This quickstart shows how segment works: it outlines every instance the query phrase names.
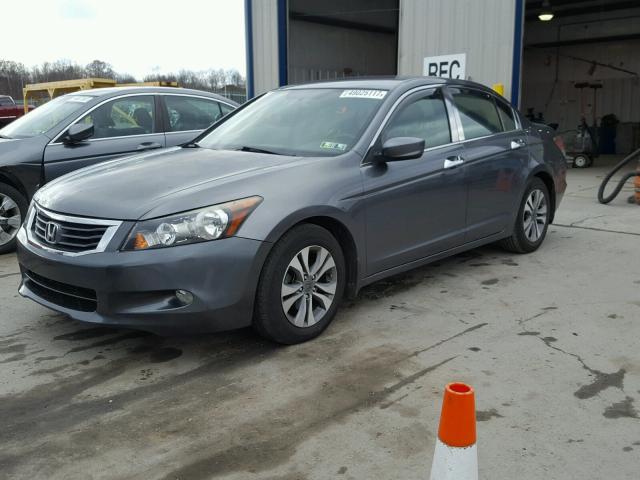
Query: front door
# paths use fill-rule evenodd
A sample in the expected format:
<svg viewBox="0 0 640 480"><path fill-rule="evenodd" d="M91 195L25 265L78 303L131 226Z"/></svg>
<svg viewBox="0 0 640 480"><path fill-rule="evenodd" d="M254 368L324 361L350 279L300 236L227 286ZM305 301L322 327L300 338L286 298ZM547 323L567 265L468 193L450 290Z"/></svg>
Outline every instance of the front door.
<svg viewBox="0 0 640 480"><path fill-rule="evenodd" d="M155 96L151 95L135 95L117 98L106 102L91 110L75 123L89 123L94 125L94 135L88 140L75 144L66 144L61 141L49 144L45 149L44 158L45 181L50 181L60 176L83 167L120 157L166 146L165 139L156 114Z"/></svg>
<svg viewBox="0 0 640 480"><path fill-rule="evenodd" d="M366 206L367 244L367 275L371 275L442 252L462 244L464 240L466 197L464 170L462 160L463 146L452 143L452 130L457 140L457 131L440 89L427 89L414 94L406 98L393 114L377 140L372 152L380 151L385 140L397 137L416 137L425 139L425 151L420 159L382 163L365 162L362 169Z"/></svg>

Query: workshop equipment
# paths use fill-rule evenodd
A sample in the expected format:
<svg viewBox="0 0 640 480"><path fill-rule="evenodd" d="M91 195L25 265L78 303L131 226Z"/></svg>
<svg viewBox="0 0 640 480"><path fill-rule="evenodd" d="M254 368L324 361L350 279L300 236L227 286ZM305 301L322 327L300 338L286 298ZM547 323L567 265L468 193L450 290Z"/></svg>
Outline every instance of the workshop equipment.
<svg viewBox="0 0 640 480"><path fill-rule="evenodd" d="M578 168L585 168L590 167L593 163L594 158L598 157L597 128L597 91L603 87L602 84L583 82L574 83L574 87L580 90L580 102L581 116L580 123L577 130L562 132L567 135L564 139L567 147L567 155L573 159L573 167ZM589 87L593 92L593 98L591 112L591 117L592 125L588 126L584 89Z"/></svg>
<svg viewBox="0 0 640 480"><path fill-rule="evenodd" d="M598 201L603 204L606 204L612 201L620 192L628 180L635 177L634 186L635 188L634 195L630 197L629 202L640 205L640 161L636 171L625 174L618 183L611 194L604 198L604 191L608 183L617 172L637 157L640 158L640 149L637 149L621 161L606 175L601 184L598 191Z"/></svg>

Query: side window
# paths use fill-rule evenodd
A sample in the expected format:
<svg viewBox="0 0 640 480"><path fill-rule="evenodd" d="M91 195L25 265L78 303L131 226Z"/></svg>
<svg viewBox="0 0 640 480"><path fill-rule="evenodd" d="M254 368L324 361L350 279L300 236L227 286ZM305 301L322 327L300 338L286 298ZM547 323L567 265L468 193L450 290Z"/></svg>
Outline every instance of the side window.
<svg viewBox="0 0 640 480"><path fill-rule="evenodd" d="M11 102L8 98L4 98L0 97L0 106L13 106L13 102Z"/></svg>
<svg viewBox="0 0 640 480"><path fill-rule="evenodd" d="M222 103L220 103L220 107L222 111L222 115L224 116L234 110L234 108L226 104Z"/></svg>
<svg viewBox="0 0 640 480"><path fill-rule="evenodd" d="M454 103L458 110L462 124L465 139L471 139L489 135L503 131L502 126L494 101L490 95L486 93L470 89L458 88L451 88Z"/></svg>
<svg viewBox="0 0 640 480"><path fill-rule="evenodd" d="M77 123L89 123L94 125L94 134L92 138L103 138L138 135L155 133L155 108L153 95L126 97L110 101L100 106L83 117Z"/></svg>
<svg viewBox="0 0 640 480"><path fill-rule="evenodd" d="M443 145L451 142L451 136L449 122L446 108L440 89L429 93L401 107L394 114L382 135L382 141L396 137L413 137L425 139L425 148Z"/></svg>
<svg viewBox="0 0 640 480"><path fill-rule="evenodd" d="M501 101L496 101L500 118L505 131L511 131L516 130L516 124L513 111L507 104Z"/></svg>
<svg viewBox="0 0 640 480"><path fill-rule="evenodd" d="M167 95L164 97L168 113L169 124L167 131L173 132L195 130L202 130L207 128L216 121L223 116L220 103L216 101L197 97Z"/></svg>

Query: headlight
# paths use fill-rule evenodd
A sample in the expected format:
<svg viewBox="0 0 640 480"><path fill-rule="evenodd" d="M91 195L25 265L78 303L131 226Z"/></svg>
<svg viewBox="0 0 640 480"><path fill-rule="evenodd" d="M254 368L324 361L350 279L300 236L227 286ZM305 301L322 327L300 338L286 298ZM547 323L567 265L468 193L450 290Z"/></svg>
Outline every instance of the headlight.
<svg viewBox="0 0 640 480"><path fill-rule="evenodd" d="M122 249L125 251L154 249L214 240L233 236L252 211L264 200L259 195L165 217L136 223Z"/></svg>

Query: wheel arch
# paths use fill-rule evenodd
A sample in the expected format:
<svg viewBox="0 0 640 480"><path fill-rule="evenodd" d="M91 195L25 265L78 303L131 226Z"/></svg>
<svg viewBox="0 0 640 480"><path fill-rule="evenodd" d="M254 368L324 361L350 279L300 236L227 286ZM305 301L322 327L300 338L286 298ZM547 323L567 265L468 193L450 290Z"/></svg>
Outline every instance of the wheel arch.
<svg viewBox="0 0 640 480"><path fill-rule="evenodd" d="M358 264L357 259L358 259L356 243L350 231L343 223L332 217L326 216L312 216L298 223L311 223L322 227L331 232L341 246L345 260L347 282L345 293L348 298L353 298L357 292Z"/></svg>
<svg viewBox="0 0 640 480"><path fill-rule="evenodd" d="M13 188L23 195L29 202L29 196L27 191L23 184L18 180L15 176L3 169L0 169L0 183L3 183Z"/></svg>
<svg viewBox="0 0 640 480"><path fill-rule="evenodd" d="M273 245L287 232L299 225L307 223L317 225L329 231L339 243L342 249L345 259L347 280L346 285L345 294L347 298L352 298L356 295L358 286L358 273L360 269L359 260L359 253L355 237L351 229L347 226L346 222L339 218L334 212L324 211L320 212L299 212L282 222L275 228L271 231L266 240Z"/></svg>
<svg viewBox="0 0 640 480"><path fill-rule="evenodd" d="M555 184L552 175L548 172L544 170L539 170L533 173L532 178L539 178L546 186L550 196L551 208L549 223L553 222L555 216L556 206L556 193Z"/></svg>

